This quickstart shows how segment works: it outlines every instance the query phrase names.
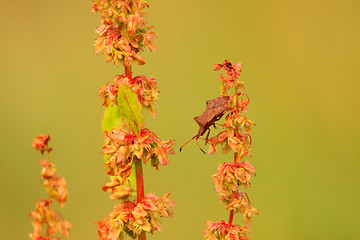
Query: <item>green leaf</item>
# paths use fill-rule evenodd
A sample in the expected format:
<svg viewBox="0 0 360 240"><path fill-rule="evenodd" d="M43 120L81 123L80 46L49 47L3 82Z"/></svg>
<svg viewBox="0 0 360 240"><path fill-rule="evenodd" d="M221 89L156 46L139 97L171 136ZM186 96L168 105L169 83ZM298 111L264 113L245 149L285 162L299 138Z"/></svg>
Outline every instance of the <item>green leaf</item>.
<svg viewBox="0 0 360 240"><path fill-rule="evenodd" d="M136 196L137 186L136 182L136 178L135 165L133 165L131 170L131 174L128 178L127 180L129 181L132 189L134 189L135 193L135 197ZM122 179L120 176L109 176L112 182L114 178L118 178L120 181L121 183Z"/></svg>
<svg viewBox="0 0 360 240"><path fill-rule="evenodd" d="M118 104L121 116L122 116L128 128L133 131L139 136L144 120L144 115L142 111L142 107L138 99L138 98L137 94L132 91L127 85L119 85L118 96Z"/></svg>
<svg viewBox="0 0 360 240"><path fill-rule="evenodd" d="M131 174L128 179L130 182L131 186L135 191L137 190L136 179L135 165L133 164L131 171Z"/></svg>
<svg viewBox="0 0 360 240"><path fill-rule="evenodd" d="M117 127L123 127L124 123L118 107L117 105L112 105L114 106L109 106L105 108L104 116L102 122L102 127L103 131L111 131L112 128ZM128 179L133 189L136 191L136 181L135 166L133 166L131 171L133 171ZM121 182L121 177L117 176L110 176L111 181L115 178L119 178ZM109 158L109 156L108 155L104 155L104 159L106 162Z"/></svg>
<svg viewBox="0 0 360 240"><path fill-rule="evenodd" d="M112 128L120 126L121 127L124 125L119 109L117 105L113 105L115 106L110 106L106 107L102 123L102 127L103 131L110 131Z"/></svg>

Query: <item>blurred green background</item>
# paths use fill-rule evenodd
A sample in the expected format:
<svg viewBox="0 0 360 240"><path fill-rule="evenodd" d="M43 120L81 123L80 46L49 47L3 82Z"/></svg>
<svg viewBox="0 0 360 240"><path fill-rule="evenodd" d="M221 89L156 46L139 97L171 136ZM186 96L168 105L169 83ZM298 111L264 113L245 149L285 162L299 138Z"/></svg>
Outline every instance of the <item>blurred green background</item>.
<svg viewBox="0 0 360 240"><path fill-rule="evenodd" d="M154 131L163 139L176 139L176 149L198 131L194 118L205 110L205 101L219 96L220 83L212 65L227 59L235 63L242 62L243 72L240 80L247 82L246 90L251 99L248 117L257 123L253 133L253 163L257 170L252 189L248 190L252 203L260 212L251 225L251 239L360 239L359 224L360 180L359 113L360 1L290 0L261 1L229 0L224 1L186 0L181 1L149 0L148 23L155 25L157 52L144 54L148 64L134 67L134 74L156 77L161 93L157 106L157 118L153 119L147 114L147 127ZM1 239L29 239L28 235L32 230L27 214L34 210L36 199L47 196L39 183L41 155L31 148L31 141L39 134L51 134L52 159L68 183L69 197L62 214L73 224L70 239L97 239L97 228L93 223L104 218L115 204L100 187L109 180L103 168L101 151L103 140L100 126L103 110L96 91L115 75L123 73L123 69L105 61L103 56L94 54L93 43L95 27L99 25L100 15L91 12L92 1L55 0L11 1L1 0L1 17L2 27L0 67L1 81L1 118L0 219ZM228 214L218 200L210 178L220 162L229 161L232 155L203 155L193 141L180 153L170 156L171 165L158 171L145 166L145 191L162 195L169 191L177 204L174 217L163 221L162 230L147 239L201 239L206 220L216 221L228 218ZM242 218L236 214L234 221L240 224Z"/></svg>

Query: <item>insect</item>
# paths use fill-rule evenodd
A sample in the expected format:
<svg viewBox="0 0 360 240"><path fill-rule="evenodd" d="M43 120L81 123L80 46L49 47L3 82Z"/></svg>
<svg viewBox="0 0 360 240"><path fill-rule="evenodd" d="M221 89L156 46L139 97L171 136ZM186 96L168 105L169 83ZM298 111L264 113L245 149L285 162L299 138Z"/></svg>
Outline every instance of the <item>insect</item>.
<svg viewBox="0 0 360 240"><path fill-rule="evenodd" d="M221 119L222 115L223 116L228 105L230 100L230 96L223 96L210 100L206 102L206 109L201 115L194 118L194 120L198 123L199 127L199 130L197 134L180 147L180 152L185 145L195 138L197 144L201 151L205 154L206 154L201 148L197 140L200 136L202 136L208 131L206 138L206 140L208 139L210 132L210 126L214 126L215 128L215 122Z"/></svg>

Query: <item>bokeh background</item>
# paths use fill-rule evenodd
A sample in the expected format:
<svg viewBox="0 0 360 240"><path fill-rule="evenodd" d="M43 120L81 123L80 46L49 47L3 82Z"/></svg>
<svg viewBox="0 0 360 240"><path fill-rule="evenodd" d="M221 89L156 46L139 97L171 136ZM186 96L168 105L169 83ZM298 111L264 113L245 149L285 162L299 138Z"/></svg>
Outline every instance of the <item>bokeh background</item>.
<svg viewBox="0 0 360 240"><path fill-rule="evenodd" d="M243 64L241 80L246 82L246 90L251 99L248 117L258 124L253 131L253 163L257 168L257 175L248 191L252 203L260 212L251 225L251 239L310 239L359 239L360 193L359 106L360 2L355 0L253 1L237 0L215 1L210 0L156 1L149 0L148 22L155 25L157 52L144 54L148 64L134 67L134 75L154 76L158 81L161 94L157 106L157 116L154 120L147 114L147 126L164 139L176 139L176 149L197 132L197 125L192 118L204 112L205 101L219 96L220 83L211 63L220 63L225 59ZM69 197L62 214L73 224L70 239L97 239L97 228L93 222L103 219L115 204L100 188L108 179L102 165L101 149L103 140L100 126L103 112L97 90L116 74L123 74L123 69L105 61L103 55L95 55L93 47L94 29L99 25L100 15L91 12L92 1L55 0L9 1L1 0L1 36L0 40L1 110L0 225L1 239L29 239L28 235L32 230L28 214L34 209L37 198L47 196L39 183L41 155L31 148L31 141L39 134L51 134L52 159L68 182ZM216 221L228 218L228 214L217 198L210 178L220 162L231 160L231 155L203 155L193 141L183 151L170 157L171 165L157 171L145 166L145 191L161 195L169 192L177 203L174 217L163 221L163 229L147 239L201 239L206 220ZM242 218L237 214L234 221L239 224Z"/></svg>

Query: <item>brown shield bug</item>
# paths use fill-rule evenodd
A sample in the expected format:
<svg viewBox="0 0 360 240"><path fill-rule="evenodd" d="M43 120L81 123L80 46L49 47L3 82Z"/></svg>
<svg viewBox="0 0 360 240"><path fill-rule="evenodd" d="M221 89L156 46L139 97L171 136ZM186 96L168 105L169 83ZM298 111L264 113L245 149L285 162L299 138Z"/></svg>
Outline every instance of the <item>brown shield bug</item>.
<svg viewBox="0 0 360 240"><path fill-rule="evenodd" d="M229 96L223 96L210 100L206 102L206 109L201 115L194 118L194 120L198 123L199 127L199 130L197 134L180 147L180 152L184 146L188 143L195 138L197 144L201 151L205 154L206 154L201 148L197 140L200 136L204 135L206 131L208 131L206 139L207 141L210 131L210 126L214 125L215 128L215 122L221 119L222 116L224 115L225 111L229 104L230 98Z"/></svg>

